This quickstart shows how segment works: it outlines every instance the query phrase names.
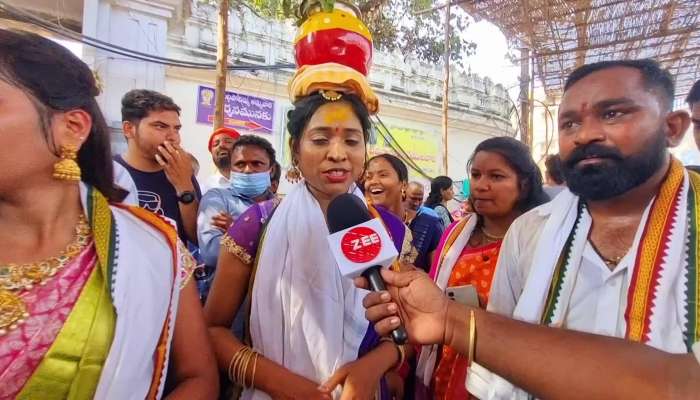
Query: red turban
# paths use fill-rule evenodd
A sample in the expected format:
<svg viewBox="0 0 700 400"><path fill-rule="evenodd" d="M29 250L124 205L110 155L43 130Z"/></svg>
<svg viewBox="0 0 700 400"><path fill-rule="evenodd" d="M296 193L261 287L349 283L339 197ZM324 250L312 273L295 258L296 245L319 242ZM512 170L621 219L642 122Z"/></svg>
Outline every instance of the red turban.
<svg viewBox="0 0 700 400"><path fill-rule="evenodd" d="M241 136L239 132L231 128L222 127L214 131L209 138L208 147L209 152L211 152L213 145L214 138L218 135L224 135L229 137L235 140Z"/></svg>

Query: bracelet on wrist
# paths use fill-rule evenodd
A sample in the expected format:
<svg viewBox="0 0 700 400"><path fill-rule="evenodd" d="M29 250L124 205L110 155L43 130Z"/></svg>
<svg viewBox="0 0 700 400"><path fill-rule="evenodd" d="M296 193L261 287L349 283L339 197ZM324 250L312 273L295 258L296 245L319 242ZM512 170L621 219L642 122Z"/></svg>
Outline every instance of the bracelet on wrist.
<svg viewBox="0 0 700 400"><path fill-rule="evenodd" d="M396 370L398 370L404 363L406 358L405 345L401 345L395 344L391 338L386 337L381 339L380 338L380 342L389 342L395 345L398 353L398 358L397 362L393 365L391 369Z"/></svg>
<svg viewBox="0 0 700 400"><path fill-rule="evenodd" d="M230 381L239 385L246 389L254 387L257 364L259 354L250 347L243 347L236 352L232 357L228 369L228 377ZM248 371L252 363L252 371L250 375L250 385L247 381Z"/></svg>
<svg viewBox="0 0 700 400"><path fill-rule="evenodd" d="M476 331L475 313L473 309L469 309L469 333L468 340L469 340L468 347L468 368L472 365L475 353Z"/></svg>

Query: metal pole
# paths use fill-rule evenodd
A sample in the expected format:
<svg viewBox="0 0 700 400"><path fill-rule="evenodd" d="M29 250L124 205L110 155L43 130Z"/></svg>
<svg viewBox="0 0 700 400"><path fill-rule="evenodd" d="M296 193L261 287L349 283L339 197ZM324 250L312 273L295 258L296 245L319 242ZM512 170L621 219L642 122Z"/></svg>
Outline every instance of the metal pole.
<svg viewBox="0 0 700 400"><path fill-rule="evenodd" d="M216 79L216 92L214 130L224 126L224 106L227 76L227 59L229 47L228 38L228 27L229 5L229 0L221 0L219 7L218 30L217 62Z"/></svg>
<svg viewBox="0 0 700 400"><path fill-rule="evenodd" d="M442 124L443 144L444 148L443 153L443 162L444 174L448 176L448 122L449 100L450 63L450 48L451 26L450 22L451 18L451 5L448 0L447 6L445 9L445 40L444 63L444 76L442 112Z"/></svg>

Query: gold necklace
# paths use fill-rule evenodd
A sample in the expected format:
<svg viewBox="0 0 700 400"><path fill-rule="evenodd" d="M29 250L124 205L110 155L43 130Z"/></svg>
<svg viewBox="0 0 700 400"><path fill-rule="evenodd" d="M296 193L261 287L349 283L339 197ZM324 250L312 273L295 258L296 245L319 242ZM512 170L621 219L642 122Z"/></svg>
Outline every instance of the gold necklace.
<svg viewBox="0 0 700 400"><path fill-rule="evenodd" d="M599 256L609 269L614 269L627 254L631 246L627 248L623 254L619 256L616 256L611 258L605 257L602 253L592 241L593 240L589 240L594 250Z"/></svg>
<svg viewBox="0 0 700 400"><path fill-rule="evenodd" d="M491 234L488 232L486 230L482 225L480 228L480 229L482 233L488 240L493 241L498 241L503 239L505 235L498 236L496 235Z"/></svg>
<svg viewBox="0 0 700 400"><path fill-rule="evenodd" d="M89 243L91 238L89 225L82 212L75 228L75 237L59 255L39 262L18 264L13 263L0 265L0 336L4 335L9 331L16 328L29 316L26 305L20 295L24 291L32 289L35 285L45 285L48 280L55 275L84 250Z"/></svg>
<svg viewBox="0 0 700 400"><path fill-rule="evenodd" d="M411 221L412 223L412 218L409 218L409 214L407 209L404 210L403 221L405 225L410 225Z"/></svg>
<svg viewBox="0 0 700 400"><path fill-rule="evenodd" d="M601 258L606 265L609 269L614 269L620 262L624 256L619 256L612 258L607 258L598 253Z"/></svg>

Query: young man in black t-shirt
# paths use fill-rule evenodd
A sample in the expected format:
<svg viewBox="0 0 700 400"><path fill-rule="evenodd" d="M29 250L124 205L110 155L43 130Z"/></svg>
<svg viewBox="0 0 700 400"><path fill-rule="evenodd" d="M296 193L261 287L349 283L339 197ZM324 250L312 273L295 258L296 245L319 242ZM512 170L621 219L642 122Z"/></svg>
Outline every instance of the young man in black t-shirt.
<svg viewBox="0 0 700 400"><path fill-rule="evenodd" d="M183 242L197 243L196 222L199 200L201 196L200 189L194 177L192 164L189 154L180 147L180 109L171 98L157 92L146 90L132 90L122 98L122 109L123 131L128 143L128 151L123 155L117 155L114 159L128 170L138 189L138 198L140 206L158 214L168 217L176 222L179 236Z"/></svg>

